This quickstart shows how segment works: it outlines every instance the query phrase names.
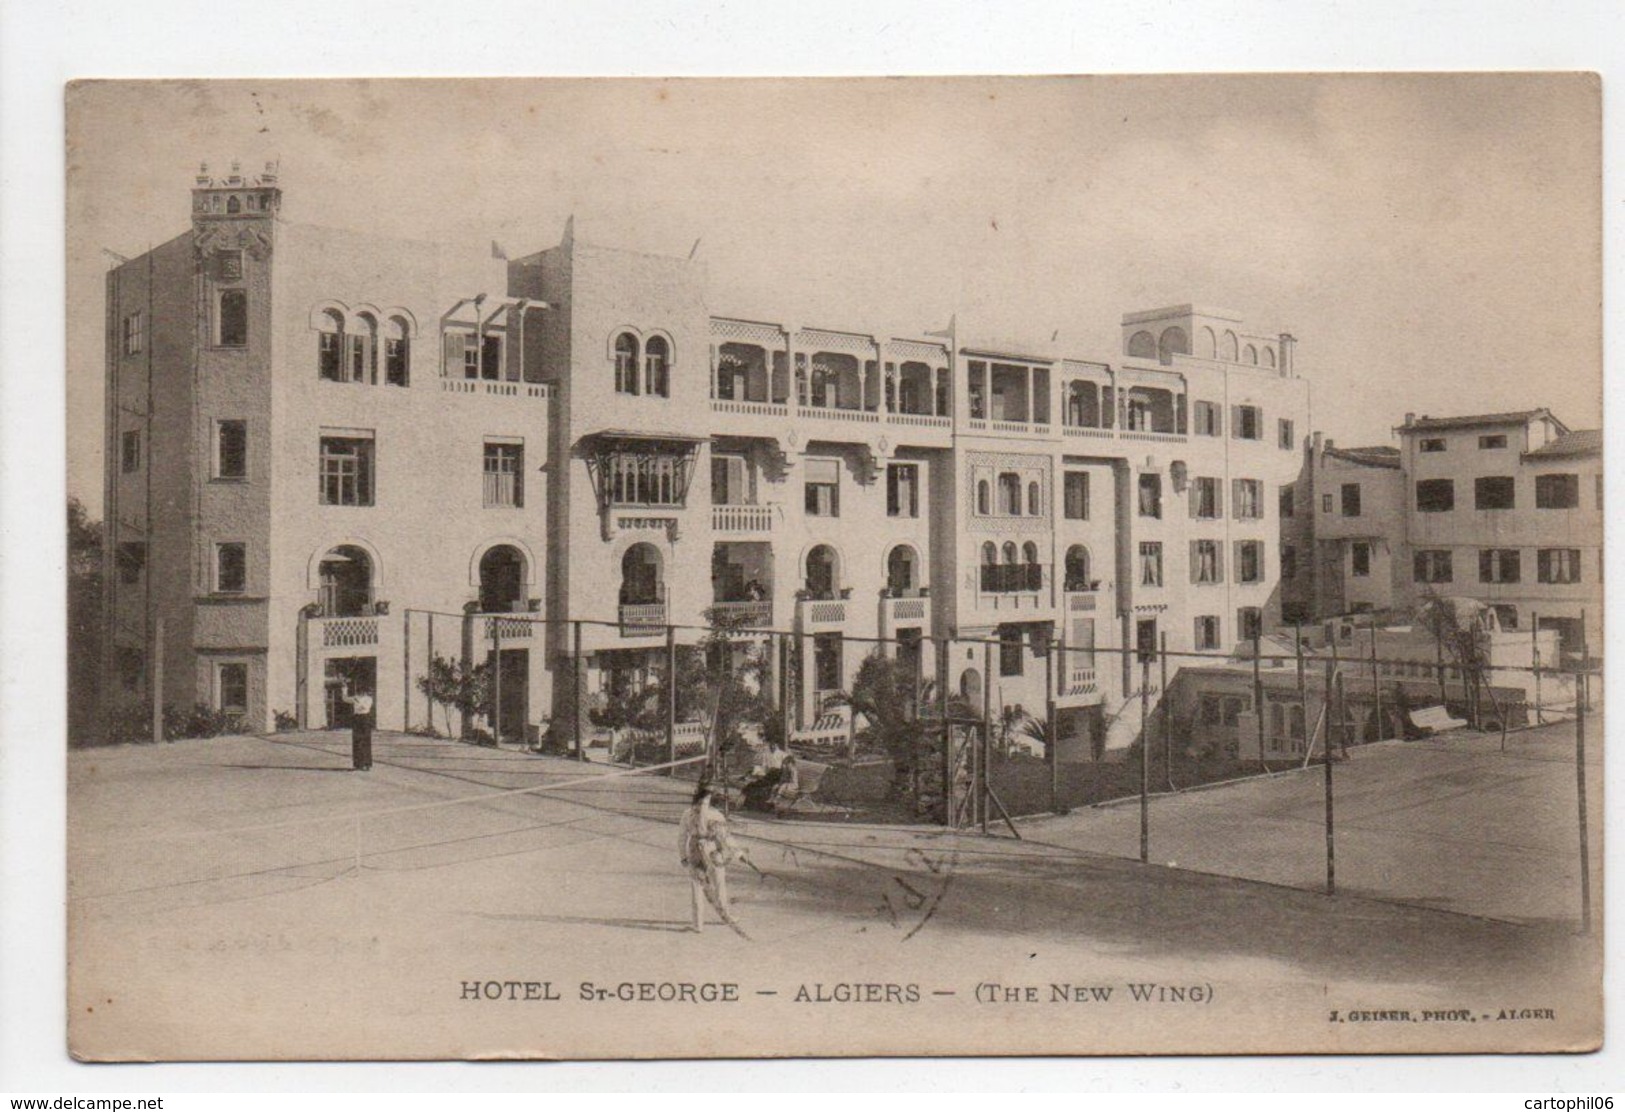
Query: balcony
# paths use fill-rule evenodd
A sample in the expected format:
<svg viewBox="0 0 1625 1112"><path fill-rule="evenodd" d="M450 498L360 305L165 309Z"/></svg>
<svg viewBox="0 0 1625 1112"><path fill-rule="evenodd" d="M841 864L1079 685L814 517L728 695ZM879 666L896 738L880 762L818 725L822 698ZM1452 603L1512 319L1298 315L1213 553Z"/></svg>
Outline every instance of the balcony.
<svg viewBox="0 0 1625 1112"><path fill-rule="evenodd" d="M477 394L491 396L548 400L551 396L550 384L494 380L441 378L441 392L470 395Z"/></svg>
<svg viewBox="0 0 1625 1112"><path fill-rule="evenodd" d="M712 398L711 407L713 413L748 416L785 417L789 416L789 406L785 403L781 403Z"/></svg>
<svg viewBox="0 0 1625 1112"><path fill-rule="evenodd" d="M1100 585L1098 580L1082 582L1073 581L1065 586L1066 608L1069 612L1092 611L1097 608L1097 597Z"/></svg>
<svg viewBox="0 0 1625 1112"><path fill-rule="evenodd" d="M737 534L753 534L772 532L777 507L770 505L712 505L712 528L716 533Z"/></svg>
<svg viewBox="0 0 1625 1112"><path fill-rule="evenodd" d="M621 635L625 637L652 636L663 633L667 620L667 603L662 602L621 604L618 609L618 618Z"/></svg>
<svg viewBox="0 0 1625 1112"><path fill-rule="evenodd" d="M771 598L759 600L739 600L717 601L712 604L712 608L718 615L737 622L748 628L763 628L772 627L774 608Z"/></svg>
<svg viewBox="0 0 1625 1112"><path fill-rule="evenodd" d="M848 601L844 596L840 598L803 598L798 600L798 625L803 632L838 631L845 625Z"/></svg>
<svg viewBox="0 0 1625 1112"><path fill-rule="evenodd" d="M797 406L797 416L803 418L828 420L842 422L874 424L881 422L881 414L877 411L853 407L808 404Z"/></svg>
<svg viewBox="0 0 1625 1112"><path fill-rule="evenodd" d="M1043 588L1044 565L1033 563L1016 564L985 564L980 567L980 590L985 593L1022 592L1036 592Z"/></svg>
<svg viewBox="0 0 1625 1112"><path fill-rule="evenodd" d="M534 629L538 628L540 623L534 620L503 615L482 614L478 616L483 620L483 636L488 641L495 641L499 639L503 642L530 640Z"/></svg>
<svg viewBox="0 0 1625 1112"><path fill-rule="evenodd" d="M314 621L321 626L321 644L323 648L345 648L377 645L379 641L379 622L376 616L322 617Z"/></svg>
<svg viewBox="0 0 1625 1112"><path fill-rule="evenodd" d="M1062 675L1058 695L1064 698L1072 698L1100 694L1095 667L1091 665L1071 665L1065 669Z"/></svg>

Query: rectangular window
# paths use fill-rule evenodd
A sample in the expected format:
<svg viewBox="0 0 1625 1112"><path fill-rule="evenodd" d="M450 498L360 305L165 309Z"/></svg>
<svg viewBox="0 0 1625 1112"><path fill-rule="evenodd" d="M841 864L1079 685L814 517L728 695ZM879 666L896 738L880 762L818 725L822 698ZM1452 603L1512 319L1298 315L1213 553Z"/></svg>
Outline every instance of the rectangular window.
<svg viewBox="0 0 1625 1112"><path fill-rule="evenodd" d="M1287 580L1295 578L1297 573L1296 560L1296 548L1291 545L1285 545L1281 547L1280 558L1281 568L1280 575L1282 580Z"/></svg>
<svg viewBox="0 0 1625 1112"><path fill-rule="evenodd" d="M141 435L139 430L130 430L122 433L121 438L121 468L124 473L130 473L139 470L141 463Z"/></svg>
<svg viewBox="0 0 1625 1112"><path fill-rule="evenodd" d="M1507 447L1507 436L1502 434L1483 435L1478 438L1478 448L1482 450L1495 449L1503 449Z"/></svg>
<svg viewBox="0 0 1625 1112"><path fill-rule="evenodd" d="M248 343L248 306L246 290L239 288L219 290L217 305L217 344L223 347L243 347Z"/></svg>
<svg viewBox="0 0 1625 1112"><path fill-rule="evenodd" d="M125 317L123 321L123 354L130 355L141 353L144 349L144 337L145 323L143 311L138 311Z"/></svg>
<svg viewBox="0 0 1625 1112"><path fill-rule="evenodd" d="M1235 503L1235 518L1243 520L1255 520L1262 519L1264 515L1261 481L1250 479L1234 479L1233 484L1233 495Z"/></svg>
<svg viewBox="0 0 1625 1112"><path fill-rule="evenodd" d="M1191 484L1191 516L1195 519L1218 519L1223 515L1222 498L1222 488L1219 479L1214 477L1196 477Z"/></svg>
<svg viewBox="0 0 1625 1112"><path fill-rule="evenodd" d="M1425 438L1420 441L1420 451L1425 453L1446 452L1446 438Z"/></svg>
<svg viewBox="0 0 1625 1112"><path fill-rule="evenodd" d="M682 506L686 496L682 458L672 453L628 452L610 452L605 461L605 481L608 485L608 499L612 505Z"/></svg>
<svg viewBox="0 0 1625 1112"><path fill-rule="evenodd" d="M1263 426L1262 411L1260 407L1248 405L1232 406L1232 430L1233 438L1247 440L1261 440L1263 436L1262 430Z"/></svg>
<svg viewBox="0 0 1625 1112"><path fill-rule="evenodd" d="M217 709L224 713L233 714L246 714L248 709L248 666L244 663L228 663L217 666Z"/></svg>
<svg viewBox="0 0 1625 1112"><path fill-rule="evenodd" d="M840 633L822 633L814 635L814 690L819 693L835 692L841 688L842 670L841 662L842 638Z"/></svg>
<svg viewBox="0 0 1625 1112"><path fill-rule="evenodd" d="M1564 509L1579 508L1579 474L1546 474L1536 476L1535 483L1536 507L1544 509Z"/></svg>
<svg viewBox="0 0 1625 1112"><path fill-rule="evenodd" d="M227 542L216 544L215 592L223 594L242 594L246 588L246 545L241 542Z"/></svg>
<svg viewBox="0 0 1625 1112"><path fill-rule="evenodd" d="M1069 471L1064 473L1064 517L1070 520L1087 520L1089 516L1089 476L1087 472Z"/></svg>
<svg viewBox="0 0 1625 1112"><path fill-rule="evenodd" d="M745 458L741 456L713 454L711 458L711 497L713 505L751 505L748 485L748 476Z"/></svg>
<svg viewBox="0 0 1625 1112"><path fill-rule="evenodd" d="M1191 421L1196 435L1215 437L1222 436L1221 408L1218 404L1205 401L1194 401Z"/></svg>
<svg viewBox="0 0 1625 1112"><path fill-rule="evenodd" d="M890 464L887 468L887 514L891 517L917 518L919 514L919 467L913 464Z"/></svg>
<svg viewBox="0 0 1625 1112"><path fill-rule="evenodd" d="M805 478L804 501L806 514L810 516L827 517L839 517L839 461L832 459L808 459L805 463Z"/></svg>
<svg viewBox="0 0 1625 1112"><path fill-rule="evenodd" d="M1474 482L1475 510L1502 510L1515 508L1515 487L1514 478L1510 476L1477 477Z"/></svg>
<svg viewBox="0 0 1625 1112"><path fill-rule="evenodd" d="M1295 488L1291 483L1280 488L1278 496L1278 511L1281 518L1286 519L1295 517Z"/></svg>
<svg viewBox="0 0 1625 1112"><path fill-rule="evenodd" d="M1138 478L1138 513L1140 517L1158 518L1162 517L1160 474L1141 474Z"/></svg>
<svg viewBox="0 0 1625 1112"><path fill-rule="evenodd" d="M1419 550L1414 555L1414 581L1421 583L1449 583L1453 580L1452 554L1451 550Z"/></svg>
<svg viewBox="0 0 1625 1112"><path fill-rule="evenodd" d="M1370 576L1371 560L1371 545L1367 542L1352 542L1351 549L1351 572L1354 577L1366 577Z"/></svg>
<svg viewBox="0 0 1625 1112"><path fill-rule="evenodd" d="M369 506L374 505L374 445L371 439L323 436L320 441L319 482L319 502L324 505Z"/></svg>
<svg viewBox="0 0 1625 1112"><path fill-rule="evenodd" d="M1581 582L1580 549L1539 549L1537 555L1537 570L1539 583L1547 584L1569 584Z"/></svg>
<svg viewBox="0 0 1625 1112"><path fill-rule="evenodd" d="M1220 620L1218 616L1212 615L1204 615L1195 617L1195 628L1194 645L1197 650L1217 650L1220 645Z"/></svg>
<svg viewBox="0 0 1625 1112"><path fill-rule="evenodd" d="M1192 573L1192 582L1198 584L1217 584L1223 581L1222 554L1222 545L1218 540L1205 539L1192 541L1191 569Z"/></svg>
<svg viewBox="0 0 1625 1112"><path fill-rule="evenodd" d="M1362 489L1359 483L1343 483L1341 487L1341 514L1345 517L1360 517L1362 512Z"/></svg>
<svg viewBox="0 0 1625 1112"><path fill-rule="evenodd" d="M1163 582L1162 559L1162 546L1160 542L1140 542L1139 547L1140 573L1140 585L1145 586L1161 586Z"/></svg>
<svg viewBox="0 0 1625 1112"><path fill-rule="evenodd" d="M998 635L999 643L1000 674L1005 677L1020 676L1024 673L1024 649L1021 626L1007 625L999 627Z"/></svg>
<svg viewBox="0 0 1625 1112"><path fill-rule="evenodd" d="M1136 624L1136 650L1139 663L1153 662L1158 648L1158 629L1156 619L1139 619Z"/></svg>
<svg viewBox="0 0 1625 1112"><path fill-rule="evenodd" d="M1322 494L1322 513L1331 513L1333 509L1333 496L1329 493Z"/></svg>
<svg viewBox="0 0 1625 1112"><path fill-rule="evenodd" d="M483 468L483 505L488 508L523 508L523 445L519 443L486 441L484 445Z"/></svg>
<svg viewBox="0 0 1625 1112"><path fill-rule="evenodd" d="M1236 545L1236 577L1238 583L1257 583L1264 579L1262 550L1264 545L1259 541L1238 541Z"/></svg>
<svg viewBox="0 0 1625 1112"><path fill-rule="evenodd" d="M245 420L234 419L216 421L216 466L215 477L224 480L245 480L247 476L247 428Z"/></svg>
<svg viewBox="0 0 1625 1112"><path fill-rule="evenodd" d="M142 542L121 542L116 549L116 560L121 584L132 585L138 583L146 561L146 544Z"/></svg>
<svg viewBox="0 0 1625 1112"><path fill-rule="evenodd" d="M1517 549L1482 549L1479 554L1479 580L1483 583L1520 583L1520 555Z"/></svg>
<svg viewBox="0 0 1625 1112"><path fill-rule="evenodd" d="M448 330L443 335L443 349L442 372L444 377L468 379L479 378L479 351L475 336L472 332Z"/></svg>
<svg viewBox="0 0 1625 1112"><path fill-rule="evenodd" d="M1289 450L1295 448L1296 444L1294 422L1289 419L1278 419L1278 441L1280 449Z"/></svg>
<svg viewBox="0 0 1625 1112"><path fill-rule="evenodd" d="M502 335L486 334L481 339L479 350L479 377L494 381L503 378L504 354L504 347Z"/></svg>
<svg viewBox="0 0 1625 1112"><path fill-rule="evenodd" d="M1250 641L1261 637L1263 632L1262 610L1257 607L1241 607L1237 613L1237 627L1238 635L1242 640Z"/></svg>
<svg viewBox="0 0 1625 1112"><path fill-rule="evenodd" d="M363 334L351 333L345 335L346 356L345 361L345 381L371 384L373 377L372 356L370 338Z"/></svg>
<svg viewBox="0 0 1625 1112"><path fill-rule="evenodd" d="M1415 485L1416 506L1417 512L1448 512L1454 509L1454 485L1451 479L1430 479L1417 481Z"/></svg>

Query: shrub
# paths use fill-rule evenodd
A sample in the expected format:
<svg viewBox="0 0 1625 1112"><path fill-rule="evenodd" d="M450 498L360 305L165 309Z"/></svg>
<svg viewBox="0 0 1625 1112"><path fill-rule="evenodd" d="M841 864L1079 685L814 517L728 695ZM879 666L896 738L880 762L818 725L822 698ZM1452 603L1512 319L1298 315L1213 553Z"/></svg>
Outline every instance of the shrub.
<svg viewBox="0 0 1625 1112"><path fill-rule="evenodd" d="M274 711L275 728L276 732L288 732L298 729L297 716L289 712L281 710Z"/></svg>

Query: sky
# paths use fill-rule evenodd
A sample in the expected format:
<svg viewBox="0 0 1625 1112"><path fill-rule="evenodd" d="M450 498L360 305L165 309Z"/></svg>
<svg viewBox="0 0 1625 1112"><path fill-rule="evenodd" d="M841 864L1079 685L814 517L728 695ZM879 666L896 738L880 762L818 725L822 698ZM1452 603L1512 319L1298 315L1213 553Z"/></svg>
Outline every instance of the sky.
<svg viewBox="0 0 1625 1112"><path fill-rule="evenodd" d="M118 82L80 84L68 94L68 490L99 513L102 457L102 296L109 251L130 257L187 230L190 184L201 160L221 174L235 157L247 173L278 160L285 220L481 247L494 239L513 257L556 244L569 217L587 242L704 259L712 312L831 327L919 334L959 319L961 336L1059 343L1072 356L1115 359L1122 313L1187 302L1236 310L1256 330L1297 336L1297 371L1312 382L1313 427L1342 444L1387 443L1407 411L1439 415L1547 406L1574 428L1601 424L1600 106L1597 81L1583 75L627 80Z"/></svg>

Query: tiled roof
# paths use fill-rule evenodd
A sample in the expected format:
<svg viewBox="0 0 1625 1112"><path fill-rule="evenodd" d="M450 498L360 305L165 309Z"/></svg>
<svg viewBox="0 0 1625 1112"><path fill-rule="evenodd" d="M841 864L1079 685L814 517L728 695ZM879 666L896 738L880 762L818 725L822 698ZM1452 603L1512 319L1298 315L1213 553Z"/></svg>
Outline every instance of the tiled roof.
<svg viewBox="0 0 1625 1112"><path fill-rule="evenodd" d="M1399 469L1401 465L1401 455L1397 448L1386 446L1370 446L1350 448L1326 448L1325 455L1366 466L1395 469Z"/></svg>
<svg viewBox="0 0 1625 1112"><path fill-rule="evenodd" d="M1424 415L1415 419L1413 423L1399 426L1398 431L1407 432L1476 427L1490 425L1521 424L1541 416L1551 416L1550 411L1544 408L1530 410L1449 417L1431 417Z"/></svg>
<svg viewBox="0 0 1625 1112"><path fill-rule="evenodd" d="M1602 429L1587 429L1570 431L1545 445L1524 454L1524 459L1558 458L1601 454L1603 442Z"/></svg>

